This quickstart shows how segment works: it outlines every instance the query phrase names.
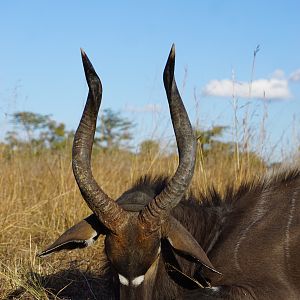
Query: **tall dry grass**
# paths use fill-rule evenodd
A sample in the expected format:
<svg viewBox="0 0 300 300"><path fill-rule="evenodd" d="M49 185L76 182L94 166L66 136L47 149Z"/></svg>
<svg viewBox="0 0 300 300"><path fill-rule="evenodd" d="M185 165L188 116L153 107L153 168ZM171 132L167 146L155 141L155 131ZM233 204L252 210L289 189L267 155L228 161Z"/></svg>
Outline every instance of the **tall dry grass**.
<svg viewBox="0 0 300 300"><path fill-rule="evenodd" d="M102 246L101 242L89 248L66 253L57 254L45 259L40 259L36 257L37 252L53 241L65 230L89 214L90 212L81 197L72 174L70 149L54 153L46 152L36 156L29 153L16 153L8 157L2 152L0 158L0 225L0 299L67 299L63 295L74 286L82 286L86 291L86 299L96 299L91 283L97 279L97 266ZM177 156L150 155L144 156L121 152L105 153L99 152L93 155L93 168L94 176L104 189L111 197L116 198L132 185L139 177L146 174L155 175L171 175L177 167ZM222 191L227 184L233 184L237 185L243 180L259 176L264 170L264 165L245 161L240 157L240 167L238 171L235 167L235 156L226 156L216 153L204 158L198 152L198 159L192 185L193 189L204 193L213 182L217 190Z"/></svg>

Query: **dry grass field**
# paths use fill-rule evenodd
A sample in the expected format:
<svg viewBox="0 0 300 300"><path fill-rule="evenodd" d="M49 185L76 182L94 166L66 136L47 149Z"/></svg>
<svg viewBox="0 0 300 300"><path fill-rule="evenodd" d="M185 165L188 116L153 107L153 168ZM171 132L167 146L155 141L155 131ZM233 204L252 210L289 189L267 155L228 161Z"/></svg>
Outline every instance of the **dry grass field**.
<svg viewBox="0 0 300 300"><path fill-rule="evenodd" d="M40 259L36 257L37 253L52 242L67 228L87 216L90 212L81 197L72 173L71 162L71 149L51 153L47 151L39 155L33 155L29 153L17 153L8 156L2 151L0 158L0 182L1 186L0 195L1 204L0 209L0 299L97 299L97 292L101 283L97 276L99 272L97 266L102 257L102 241L98 241L94 246L86 249L60 253L46 258ZM147 174L151 175L172 174L177 166L177 159L175 155L136 155L126 152L98 153L93 155L93 171L96 179L110 196L116 198L136 181L141 176ZM218 191L222 192L227 184L239 185L241 181L255 179L265 172L265 166L246 156L239 156L239 167L235 156L225 156L220 153L211 154L204 159L199 152L192 188L200 193L205 193L212 182Z"/></svg>

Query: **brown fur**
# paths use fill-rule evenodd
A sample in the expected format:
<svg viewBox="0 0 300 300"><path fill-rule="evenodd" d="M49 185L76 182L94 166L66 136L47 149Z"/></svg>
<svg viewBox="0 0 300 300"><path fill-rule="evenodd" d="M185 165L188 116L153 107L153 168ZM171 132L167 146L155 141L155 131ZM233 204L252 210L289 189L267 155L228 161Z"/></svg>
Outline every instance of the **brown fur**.
<svg viewBox="0 0 300 300"><path fill-rule="evenodd" d="M249 183L244 183L235 191L230 186L223 197L212 188L208 196L196 199L192 192L188 198L182 200L178 206L173 209L172 214L177 219L188 229L207 253L212 263L223 275L221 276L212 272L205 270L205 275L211 282L214 289L201 289L191 292L185 291L186 297L209 299L214 299L219 297L223 299L297 299L300 295L300 260L298 256L300 249L298 227L300 223L300 208L299 204L300 196L300 171L296 169L274 174ZM133 189L159 193L167 182L167 178L154 178L144 177L135 184ZM163 279L157 286L156 290L157 299L166 295L166 299L172 299L175 285L167 279ZM202 268L181 258L179 258L185 272L192 276L196 276L197 272L202 272ZM184 291L176 288L178 298ZM160 278L165 273L161 265ZM173 292L167 289L172 287Z"/></svg>

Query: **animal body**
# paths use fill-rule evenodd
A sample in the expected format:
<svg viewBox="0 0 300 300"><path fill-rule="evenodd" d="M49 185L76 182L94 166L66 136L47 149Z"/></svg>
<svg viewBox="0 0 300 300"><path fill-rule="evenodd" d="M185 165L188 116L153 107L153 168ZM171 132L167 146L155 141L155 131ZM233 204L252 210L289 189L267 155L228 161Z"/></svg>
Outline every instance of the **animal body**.
<svg viewBox="0 0 300 300"><path fill-rule="evenodd" d="M196 199L192 194L188 197L184 197L193 175L196 152L196 140L187 114L176 85L174 76L175 50L174 45L169 55L163 77L179 154L179 164L173 178L152 178L144 177L115 201L105 194L93 177L91 170L91 154L98 111L101 103L102 87L100 80L83 50L82 57L89 93L82 117L74 139L72 161L74 175L82 195L93 213L88 217L69 229L44 251L39 256L45 256L61 250L87 247L94 243L101 234L105 236L104 250L113 276L118 282L119 288L111 292L111 298L130 299L300 299L300 293L300 205L300 172L296 170L289 171L242 186L235 193L230 187L223 197L212 190L209 196Z"/></svg>

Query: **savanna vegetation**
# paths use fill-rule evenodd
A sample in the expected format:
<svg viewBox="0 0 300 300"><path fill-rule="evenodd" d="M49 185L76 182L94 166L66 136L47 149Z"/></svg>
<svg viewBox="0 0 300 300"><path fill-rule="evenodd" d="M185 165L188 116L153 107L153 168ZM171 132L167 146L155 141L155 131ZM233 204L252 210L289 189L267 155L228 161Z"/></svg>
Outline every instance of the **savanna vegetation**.
<svg viewBox="0 0 300 300"><path fill-rule="evenodd" d="M94 246L81 250L70 252L64 252L42 259L37 258L37 253L52 242L70 226L87 216L90 212L80 194L72 173L71 161L72 131L67 131L64 124L56 122L50 117L27 112L18 112L11 117L15 128L7 133L5 142L0 146L0 187L0 299L97 299L97 289L101 282L97 267L101 258L102 240L98 241ZM162 149L159 141L150 139L141 142L139 150L135 152L128 146L135 129L133 122L110 110L105 110L100 118L93 153L93 172L96 179L111 197L116 198L132 185L139 177L146 174L155 176L162 175L172 175L177 166L177 154L171 149ZM227 185L231 184L236 187L243 181L256 179L267 170L268 166L259 155L243 147L240 141L224 141L222 137L227 128L223 126L215 126L207 130L195 129L195 133L198 138L198 150L196 168L191 187L199 194L206 193L212 184L221 194Z"/></svg>

